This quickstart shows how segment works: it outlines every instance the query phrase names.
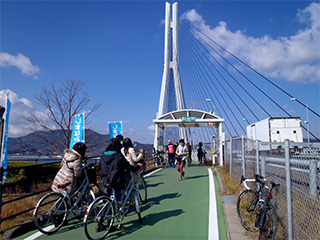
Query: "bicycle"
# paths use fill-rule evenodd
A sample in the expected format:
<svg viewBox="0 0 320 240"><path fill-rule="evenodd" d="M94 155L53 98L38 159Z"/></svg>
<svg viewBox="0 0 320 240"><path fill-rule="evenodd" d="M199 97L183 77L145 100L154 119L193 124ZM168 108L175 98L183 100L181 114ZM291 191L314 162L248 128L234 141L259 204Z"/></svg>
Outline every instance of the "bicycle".
<svg viewBox="0 0 320 240"><path fill-rule="evenodd" d="M137 193L138 191L134 182L132 177L126 189L122 195L120 201L116 201L115 193L114 189L111 197L105 196L101 196L92 202L86 212L84 220L84 227L85 233L88 239L96 240L101 239L107 236L110 231L115 219L119 221L118 227L120 227L123 220L131 205L131 203L135 205L136 212L138 216L139 223L142 224L142 220L140 210L139 198ZM133 200L133 202L130 201Z"/></svg>
<svg viewBox="0 0 320 240"><path fill-rule="evenodd" d="M33 214L34 220L35 225L39 231L45 234L51 234L59 230L63 225L67 219L72 213L74 217L81 218L85 210L94 199L96 199L95 194L92 188L90 180L92 178L89 173L90 172L95 175L95 168L94 164L88 164L84 162L83 165L84 179L78 189L70 196L66 188L72 182L66 182L68 183L58 185L58 188L65 190L64 194L54 192L50 192L40 199L36 206Z"/></svg>
<svg viewBox="0 0 320 240"><path fill-rule="evenodd" d="M154 166L157 167L164 167L166 164L165 160L163 156L160 155L163 154L163 151L161 151L157 150L157 151L153 153Z"/></svg>
<svg viewBox="0 0 320 240"><path fill-rule="evenodd" d="M243 181L245 187L247 190L243 191L239 196L237 202L237 211L239 219L243 227L247 230L252 232L259 231L258 239L274 239L277 231L277 213L275 207L271 204L270 200L273 199L272 190L276 187L281 185L273 181L270 181L271 187L269 191L264 190L270 188L266 184L266 179L259 175L255 175L255 179L247 179L243 176L241 177L240 186ZM258 189L255 191L251 190L245 182L253 182L257 183Z"/></svg>

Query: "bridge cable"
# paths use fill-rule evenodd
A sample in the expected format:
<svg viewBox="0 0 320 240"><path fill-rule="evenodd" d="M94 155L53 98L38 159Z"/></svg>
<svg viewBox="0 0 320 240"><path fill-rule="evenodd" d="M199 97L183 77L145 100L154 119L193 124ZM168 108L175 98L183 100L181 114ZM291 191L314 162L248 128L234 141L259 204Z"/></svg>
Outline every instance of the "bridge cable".
<svg viewBox="0 0 320 240"><path fill-rule="evenodd" d="M250 123L246 117L243 113L244 112L240 110L238 106L234 101L228 92L223 86L220 81L210 68L207 62L205 61L203 61L206 65L211 74L212 74L217 81L218 83L224 91L235 106L244 119L247 121L248 125L250 125ZM258 122L259 120L259 119L250 108L244 101L240 96L228 82L223 76L217 68L212 64L211 64L221 77L228 85L246 107L253 115L257 120ZM210 64L210 59L201 51L200 51L207 60ZM194 43L195 41L193 36L193 38L189 37L189 39L193 40ZM214 84L212 79L210 77L211 82ZM194 48L196 48L195 46Z"/></svg>
<svg viewBox="0 0 320 240"><path fill-rule="evenodd" d="M209 40L218 46L230 55L236 59L251 70L264 79L291 98L293 98L295 97L274 83L269 79L263 75L236 56L223 47L215 41L202 32L196 27L190 23L189 23L193 28L197 29L197 31L207 38ZM317 116L320 117L320 114L319 114L308 106L308 109ZM307 106L302 102L298 100L300 99L296 99L296 101L304 107L306 108ZM189 22L188 20L182 17L180 18L186 21ZM199 36L198 33L197 35ZM203 40L202 37L201 39ZM210 46L209 44L208 46Z"/></svg>

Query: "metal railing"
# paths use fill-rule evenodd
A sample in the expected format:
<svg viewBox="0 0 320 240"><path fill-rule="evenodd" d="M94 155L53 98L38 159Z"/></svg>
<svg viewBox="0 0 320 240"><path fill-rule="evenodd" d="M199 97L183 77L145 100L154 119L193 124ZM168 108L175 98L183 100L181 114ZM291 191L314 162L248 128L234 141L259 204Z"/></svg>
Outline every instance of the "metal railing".
<svg viewBox="0 0 320 240"><path fill-rule="evenodd" d="M280 183L280 186L273 201L276 207L279 218L279 231L276 231L280 238L293 239L318 239L320 235L320 176L319 172L320 164L320 143L294 143L287 141L280 143L262 142L244 137L231 139L225 141L224 156L225 165L229 168L230 177L238 182L243 174L246 177L250 178L257 174L264 176L268 180L274 180Z"/></svg>

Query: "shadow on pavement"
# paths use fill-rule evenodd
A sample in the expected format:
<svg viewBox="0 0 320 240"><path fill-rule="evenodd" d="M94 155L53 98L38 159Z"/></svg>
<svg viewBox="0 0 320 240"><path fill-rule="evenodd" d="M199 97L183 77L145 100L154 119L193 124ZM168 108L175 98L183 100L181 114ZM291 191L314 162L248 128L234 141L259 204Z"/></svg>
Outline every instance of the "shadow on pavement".
<svg viewBox="0 0 320 240"><path fill-rule="evenodd" d="M152 184L148 184L147 182L147 188L149 188L156 187L165 183L161 182L160 183Z"/></svg>
<svg viewBox="0 0 320 240"><path fill-rule="evenodd" d="M142 218L143 223L139 224L138 220L134 220L124 224L125 229L121 230L117 230L117 231L107 236L108 239L117 239L132 233L136 231L144 226L152 226L161 221L168 218L177 216L185 212L181 209L175 209L177 210L172 210L159 213L154 213L147 215ZM130 239L129 236L128 239Z"/></svg>
<svg viewBox="0 0 320 240"><path fill-rule="evenodd" d="M199 178L208 177L208 174L204 175L192 176L188 177L187 174L185 178L186 180L189 179L195 179Z"/></svg>

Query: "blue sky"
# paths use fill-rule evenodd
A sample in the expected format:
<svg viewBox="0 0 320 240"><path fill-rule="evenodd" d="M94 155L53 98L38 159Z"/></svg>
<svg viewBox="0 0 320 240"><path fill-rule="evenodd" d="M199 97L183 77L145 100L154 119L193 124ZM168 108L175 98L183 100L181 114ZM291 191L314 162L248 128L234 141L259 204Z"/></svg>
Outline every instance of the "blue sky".
<svg viewBox="0 0 320 240"><path fill-rule="evenodd" d="M0 104L4 105L4 92L10 90L10 95L13 100L13 111L10 123L10 137L27 134L22 117L32 113L44 111L35 100L34 95L51 82L59 85L67 79L87 80L86 86L91 96L92 103L101 103L101 107L92 118L88 127L100 133L107 133L107 121L127 120L124 126L126 136L143 143L153 143L152 121L158 108L163 65L164 29L163 23L165 8L165 1L1 1L1 5L0 94ZM276 42L285 42L284 38L294 41L299 34L313 28L319 37L319 2L310 8L311 1L180 1L179 6L179 15L189 12L195 23L200 27L210 27L214 36L218 39L222 28L220 22L224 22L229 36L238 37L226 47L249 41L270 47L267 42L260 40L268 38ZM305 101L316 111L320 113L320 78L319 74L320 42L317 46L307 41L304 46L311 46L316 56L311 59L295 55L288 55L287 64L283 66L287 71L277 75L271 66L262 66L258 59L244 55L245 60L260 69L282 87ZM312 73L304 82L291 74L299 66L309 66ZM281 104L285 105L302 118L305 118L305 109L285 98ZM310 129L319 136L320 123L319 119L310 115ZM300 17L302 10L305 9L305 18ZM236 53L239 49L233 49Z"/></svg>

